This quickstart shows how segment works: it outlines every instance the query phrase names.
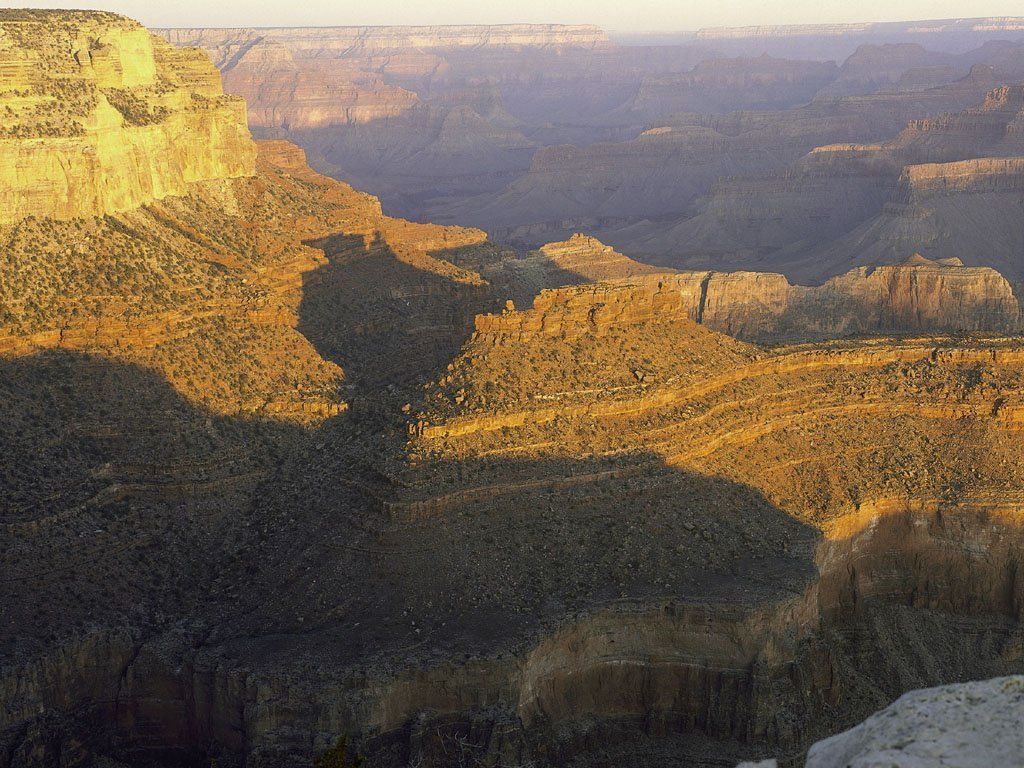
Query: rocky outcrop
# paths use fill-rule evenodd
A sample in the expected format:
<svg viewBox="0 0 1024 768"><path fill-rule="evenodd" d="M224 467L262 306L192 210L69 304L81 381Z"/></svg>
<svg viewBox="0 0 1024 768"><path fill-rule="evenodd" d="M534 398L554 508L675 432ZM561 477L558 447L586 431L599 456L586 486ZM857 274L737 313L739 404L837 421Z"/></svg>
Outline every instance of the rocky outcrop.
<svg viewBox="0 0 1024 768"><path fill-rule="evenodd" d="M835 768L883 761L894 768L905 768L925 764L972 764L1008 767L1017 764L1024 749L1024 738L1019 727L1024 710L1024 676L1011 676L911 692L851 730L815 744L808 753L807 768Z"/></svg>
<svg viewBox="0 0 1024 768"><path fill-rule="evenodd" d="M158 32L175 45L200 47L209 52L224 76L225 89L248 102L250 124L258 130L310 131L330 126L357 125L396 117L422 103L417 94L383 77L398 74L411 81L436 75L447 66L438 53L443 52L561 48L586 49L607 44L607 37L597 27L550 25L501 25L489 26L275 28L247 29L165 29Z"/></svg>
<svg viewBox="0 0 1024 768"><path fill-rule="evenodd" d="M549 718L571 718L569 700L593 717L637 718L654 732L701 733L769 746L759 754L799 759L798 741L812 741L849 722L853 710L870 711L941 667L945 680L1019 670L1021 588L1014 576L1021 533L1020 472L1009 463L1022 410L1016 387L1024 359L1017 339L946 342L885 339L764 351L729 343L688 323L680 289L665 274L662 287L639 296L641 281L586 285L542 295L535 310L490 318L426 397L409 445L419 460L404 477L409 504L390 508L407 525L450 524L471 515L507 517L510 505L526 499L574 505L573 525L594 514L614 526L624 493L636 499L653 534L639 537L656 549L670 533L646 516L661 505L691 513L701 501L661 464L759 489L789 515L821 531L814 557L815 574L794 600L779 600L755 610L718 608L668 630L666 623L698 613L676 606L660 618L634 616L628 638L606 623L600 635L589 620L556 636L573 638L552 662L545 682L531 681ZM691 520L704 544L685 544L664 561L663 580L695 551L745 549L755 534L710 512ZM914 647L932 633L936 657L923 662ZM944 437L942 449L934 441L951 429L969 429L972 438ZM643 660L632 654L638 634L652 655ZM770 531L772 515L763 511L753 517ZM736 574L758 567L741 555ZM568 454L593 458L582 466L563 459ZM988 631L996 631L991 653L982 651ZM984 432L984 448L964 449ZM705 704L698 707L685 691L697 691ZM964 622L963 628L946 624L954 615ZM702 637L695 652L690 632ZM951 488L957 501L942 501ZM695 557L706 568L715 560Z"/></svg>
<svg viewBox="0 0 1024 768"><path fill-rule="evenodd" d="M911 252L920 252L935 260L961 256L971 264L992 267L1014 282L1019 282L1024 276L1019 259L1015 255L1024 239L1024 228L1018 213L1024 198L1022 175L1024 168L1019 157L996 157L907 166L889 200L880 212L836 238L804 248L794 247L785 250L778 256L785 271L811 279L859 264L895 263Z"/></svg>
<svg viewBox="0 0 1024 768"><path fill-rule="evenodd" d="M663 254L658 263L694 267L717 265L740 269L775 269L798 281L821 281L855 265L899 263L916 251L936 260L960 256L971 263L994 267L1016 282L1020 276L1019 266L1006 256L1020 240L1018 217L1009 213L1020 197L1021 118L1024 94L1020 86L990 89L980 104L960 111L914 121L888 142L831 144L815 148L784 172L718 183L698 214L669 227L648 225L631 230L626 239L633 253ZM971 77L988 77L976 69Z"/></svg>
<svg viewBox="0 0 1024 768"><path fill-rule="evenodd" d="M1017 338L870 338L762 348L714 331L716 324L750 336L997 323L1016 306L997 274L925 261L854 273L826 289L794 287L779 275L655 272L584 236L520 257L488 244L483 231L390 219L375 198L313 172L296 146L261 142L254 176L192 182L185 191L128 211L67 221L29 216L3 232L0 266L0 441L18 461L0 462L0 764L5 768L120 764L285 766L309 763L342 736L380 767L425 766L675 762L700 765L782 755L794 761L811 742L849 725L913 687L1022 670L1020 552L1024 550L1024 349ZM458 106L441 119L442 144L485 127ZM526 312L498 307L535 285L551 285ZM763 119L747 114L717 122L723 135Z"/></svg>
<svg viewBox="0 0 1024 768"><path fill-rule="evenodd" d="M595 238L579 233L575 233L565 241L548 243L531 252L523 259L510 263L509 267L515 271L517 282L526 284L535 293L543 288L660 273L664 270L631 259Z"/></svg>
<svg viewBox="0 0 1024 768"><path fill-rule="evenodd" d="M531 245L585 228L622 249L658 257L665 263L681 267L680 251L697 256L722 250L721 241L735 240L752 250L764 230L789 217L776 215L771 209L789 205L787 199L756 201L753 217L748 210L710 211L697 231L676 225L688 221L704 195L723 179L765 177L803 204L797 215L809 208L828 209L831 198L840 208L852 203L861 216L872 215L875 198L885 199L885 180L875 168L868 169L868 188L825 190L823 203L816 189L804 188L807 173L790 173L791 166L817 147L835 142L878 140L904 127L910 118L965 108L981 99L998 82L991 71L977 70L957 82L913 93L886 93L822 100L788 110L720 115L678 115L665 119L629 141L595 143L585 147L561 146L543 148L534 155L529 172L496 194L464 201L444 202L427 210L429 217L458 220L483 227L495 237ZM819 220L816 209L793 230L814 233ZM777 236L770 232L763 242L768 250ZM842 222L825 229L840 235ZM882 194L871 194L881 179ZM722 221L717 226L706 222L710 218ZM756 259L750 258L743 266L752 267Z"/></svg>
<svg viewBox="0 0 1024 768"><path fill-rule="evenodd" d="M982 158L954 162L911 165L904 170L901 182L904 186L903 193L907 202L920 202L933 196L965 193L1006 192L1024 192L1024 158Z"/></svg>
<svg viewBox="0 0 1024 768"><path fill-rule="evenodd" d="M197 51L176 49L127 18L79 13L7 11L0 15L0 102L8 113L0 137L0 224L9 224L29 216L49 216L62 219L119 212L187 191L189 183L254 175L255 148L246 127L244 102L222 94L218 75L206 57Z"/></svg>
<svg viewBox="0 0 1024 768"><path fill-rule="evenodd" d="M359 124L397 116L421 102L414 93L386 82L378 75L361 68L356 61L325 58L299 58L283 43L262 35L251 40L233 41L229 38L218 45L206 43L211 55L230 58L222 67L225 90L244 99L249 106L249 124L255 129L309 130L331 125Z"/></svg>
<svg viewBox="0 0 1024 768"><path fill-rule="evenodd" d="M477 318L477 330L517 334L537 332L561 334L572 328L600 332L606 316L612 322L631 322L656 315L664 319L685 318L738 338L757 341L804 340L855 334L954 332L983 331L1013 333L1021 327L1021 310L1010 283L994 269L964 266L959 259L932 261L917 255L898 265L857 268L817 286L792 285L782 274L753 272L661 272L622 255L593 238L577 235L567 242L548 244L517 268L525 274L533 261L545 256L543 278L534 282L565 285L606 280L590 287L545 289L534 301L532 311Z"/></svg>

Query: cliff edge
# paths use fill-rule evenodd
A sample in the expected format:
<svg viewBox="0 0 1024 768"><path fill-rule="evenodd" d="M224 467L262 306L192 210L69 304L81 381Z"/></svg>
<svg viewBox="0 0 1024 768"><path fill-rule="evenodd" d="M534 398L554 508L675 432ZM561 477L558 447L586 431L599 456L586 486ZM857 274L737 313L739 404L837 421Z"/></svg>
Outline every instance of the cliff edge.
<svg viewBox="0 0 1024 768"><path fill-rule="evenodd" d="M32 215L62 219L122 212L168 196L185 194L189 182L254 176L256 149L247 128L244 101L223 94L219 75L204 52L176 48L135 22L115 14L91 12L0 10L0 170L0 225L11 224Z"/></svg>

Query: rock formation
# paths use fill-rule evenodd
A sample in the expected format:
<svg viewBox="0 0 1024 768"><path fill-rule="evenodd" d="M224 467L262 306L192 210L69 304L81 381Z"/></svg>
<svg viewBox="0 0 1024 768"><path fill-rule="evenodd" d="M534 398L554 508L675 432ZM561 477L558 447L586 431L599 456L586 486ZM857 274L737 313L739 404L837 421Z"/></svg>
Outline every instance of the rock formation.
<svg viewBox="0 0 1024 768"><path fill-rule="evenodd" d="M672 266L776 269L799 281L820 281L856 266L899 263L918 251L932 259L963 258L970 264L994 267L1016 283L1022 276L1015 254L1022 237L1015 212L1020 203L1021 112L1024 94L1019 86L994 88L973 108L912 122L893 139L875 144L836 144L817 147L784 172L716 184L699 213L670 226L640 226L624 234L630 252L656 254L652 260Z"/></svg>
<svg viewBox="0 0 1024 768"><path fill-rule="evenodd" d="M0 13L0 100L6 116L0 138L0 225L10 224L28 216L50 216L63 219L125 211L168 196L185 194L191 182L253 175L255 152L245 124L244 102L222 94L219 76L206 57L196 51L176 49L128 19L80 14L61 16L10 10Z"/></svg>
<svg viewBox="0 0 1024 768"><path fill-rule="evenodd" d="M811 100L821 89L836 80L835 62L799 61L762 56L757 58L711 59L702 62L686 73L654 75L645 78L629 106L630 110L654 120L676 113L687 112L726 112L741 109L777 109Z"/></svg>
<svg viewBox="0 0 1024 768"><path fill-rule="evenodd" d="M968 763L1010 766L1019 761L1024 749L1024 736L1018 727L1024 708L1024 678L1016 676L912 692L855 728L814 745L808 754L807 768L826 768L881 759L897 768L925 763Z"/></svg>
<svg viewBox="0 0 1024 768"><path fill-rule="evenodd" d="M846 57L854 53L856 48L865 44L917 44L942 52L958 53L982 44L993 36L1002 39L1020 39L1024 30L1024 23L1020 18L1008 17L968 18L906 22L887 22L836 24L805 24L710 28L699 30L694 38L723 50L741 52L746 55L768 53L775 55L799 53L804 58Z"/></svg>
<svg viewBox="0 0 1024 768"><path fill-rule="evenodd" d="M956 258L933 262L917 254L899 265L857 268L817 286L793 285L780 273L659 270L624 256L593 238L577 234L568 241L548 244L524 260L513 264L518 280L532 289L604 281L598 290L615 285L631 292L627 303L653 301L662 307L673 306L677 315L738 338L755 341L806 340L855 334L987 331L1013 334L1021 328L1021 309L1010 282L992 268L966 267ZM555 287L539 296L533 307L561 307L590 292ZM550 320L542 313L535 321L548 328ZM551 325L560 333L563 323Z"/></svg>
<svg viewBox="0 0 1024 768"><path fill-rule="evenodd" d="M500 25L388 26L363 26L260 28L258 38L278 42L291 49L321 55L332 52L356 52L362 54L377 54L423 49L473 48L488 47L595 46L609 42L606 32L592 25L527 24L506 24ZM209 48L238 45L239 40L256 36L253 30L243 28L208 29L155 29L175 44Z"/></svg>
<svg viewBox="0 0 1024 768"><path fill-rule="evenodd" d="M892 135L909 120L967 107L988 88L1024 77L1024 54L1012 22L952 23L929 27L928 48L922 48L923 32L905 26L796 30L757 36L693 36L666 46L657 36L619 44L594 27L546 25L479 27L347 27L284 29L162 29L172 43L205 48L223 73L226 90L248 100L251 126L259 137L289 138L303 146L317 169L379 195L389 211L416 219L477 225L498 238L532 248L584 227L636 252L642 242L653 256L667 256L673 238L668 221L692 214L698 199L730 176L782 172L813 147L838 142L874 142ZM836 50L852 41L859 48L837 68ZM831 41L821 54L805 51L804 42ZM858 191L858 211L875 204ZM952 38L957 52L935 51ZM785 39L769 56L761 47ZM761 238L768 245L789 234ZM750 115L752 109L778 113Z"/></svg>
<svg viewBox="0 0 1024 768"><path fill-rule="evenodd" d="M723 178L785 175L790 167L817 147L843 138L878 139L898 131L910 118L964 108L979 101L998 81L990 70L978 69L955 83L912 93L881 93L870 96L826 99L793 109L772 112L673 116L626 142L541 148L534 156L529 172L497 193L427 207L430 218L461 221L483 227L496 238L532 245L582 229L592 231L620 248L651 256L664 256L663 263L679 264L678 251L694 252L714 247L719 230L739 230L729 240L760 236L762 229L744 229L745 211L739 211L738 224L727 221L713 229L707 224L696 239L686 227L694 204ZM785 178L770 180L801 200L818 201L816 193L801 186L809 172L788 185ZM856 188L846 195L885 195L874 191L879 181L875 170L867 193ZM839 192L825 192L826 202L817 205L831 210L829 197L843 199L842 180ZM854 208L863 215L863 203ZM767 211L770 224L776 218ZM683 221L678 229L671 224Z"/></svg>
<svg viewBox="0 0 1024 768"><path fill-rule="evenodd" d="M1024 677L1014 676L979 682L963 683L908 693L891 705L851 730L817 743L810 750L806 764L807 768L840 768L844 766L882 763L893 768L910 768L921 765L965 765L1012 766L1017 764L1024 749L1024 741L1019 725L1024 708ZM773 760L757 764L745 763L739 768L776 768Z"/></svg>

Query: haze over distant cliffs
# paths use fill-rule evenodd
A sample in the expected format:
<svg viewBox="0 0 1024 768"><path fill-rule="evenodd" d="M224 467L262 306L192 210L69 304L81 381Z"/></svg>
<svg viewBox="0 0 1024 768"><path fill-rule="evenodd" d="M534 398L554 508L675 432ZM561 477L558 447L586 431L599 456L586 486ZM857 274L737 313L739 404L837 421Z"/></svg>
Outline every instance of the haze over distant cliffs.
<svg viewBox="0 0 1024 768"><path fill-rule="evenodd" d="M820 280L854 266L898 262L916 251L931 258L963 258L966 263L993 266L1017 282L1024 278L1024 264L1020 257L1024 233L1017 213L1024 201L1021 172L1024 142L1021 124L1024 92L1020 85L994 88L976 106L930 119L913 120L893 138L877 143L834 144L818 147L780 172L745 174L716 184L698 206L698 212L670 226L643 224L621 234L632 252L661 254L653 260L666 264L761 269L769 265L799 280Z"/></svg>
<svg viewBox="0 0 1024 768"><path fill-rule="evenodd" d="M824 160L832 146L881 146L908 125L942 124L942 115L981 106L992 90L1024 82L1024 22L1017 19L975 19L898 24L706 30L690 35L617 38L592 27L510 25L489 27L162 30L175 44L204 46L223 72L226 88L249 101L250 124L257 135L290 138L306 148L314 167L380 195L386 210L417 219L480 227L500 241L525 250L586 230L638 258L662 265L777 270L799 280L823 280L859 264L900 263L915 253L997 267L1016 280L1024 273L1000 255L1016 237L1007 232L996 249L951 234L943 216L928 218L939 229L910 236L884 235L889 245L858 245L866 235L853 231L888 203L900 203L923 171L883 173L866 159L853 170L849 160ZM887 155L889 165L973 159L987 152L1007 157L1010 144L995 146L983 129L977 136L962 134L959 149Z"/></svg>

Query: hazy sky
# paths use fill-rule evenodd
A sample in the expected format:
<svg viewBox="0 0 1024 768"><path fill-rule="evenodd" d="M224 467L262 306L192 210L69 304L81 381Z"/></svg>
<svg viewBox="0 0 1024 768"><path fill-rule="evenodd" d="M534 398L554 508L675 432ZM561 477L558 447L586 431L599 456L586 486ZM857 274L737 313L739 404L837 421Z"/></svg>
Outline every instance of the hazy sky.
<svg viewBox="0 0 1024 768"><path fill-rule="evenodd" d="M99 8L127 14L150 26L269 26L484 23L521 22L595 23L613 31L668 31L697 29L704 26L926 19L1010 15L1024 15L1024 0L94 0L85 3L72 0L23 0L15 2L0 0L0 7L54 7Z"/></svg>

